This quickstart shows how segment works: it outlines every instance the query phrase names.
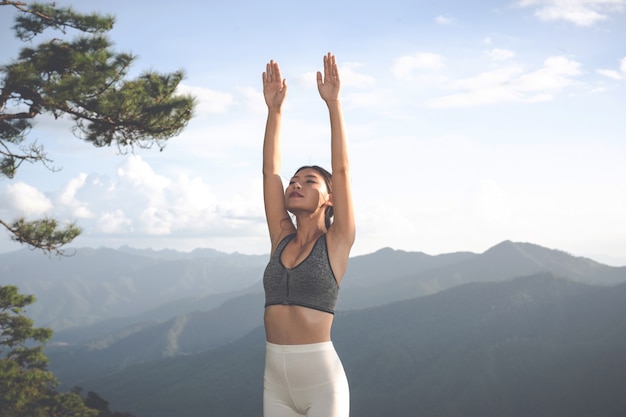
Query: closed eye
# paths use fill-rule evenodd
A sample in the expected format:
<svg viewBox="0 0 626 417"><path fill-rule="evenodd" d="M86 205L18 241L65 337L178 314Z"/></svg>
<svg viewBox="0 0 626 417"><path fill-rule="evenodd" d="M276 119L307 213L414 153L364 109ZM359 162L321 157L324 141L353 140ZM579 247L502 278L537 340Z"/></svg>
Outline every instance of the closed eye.
<svg viewBox="0 0 626 417"><path fill-rule="evenodd" d="M310 184L318 184L319 182L318 178L316 176L312 175L306 175L305 178L305 183ZM296 181L300 179L300 177L299 176L295 176L289 181L289 185L291 185L295 183Z"/></svg>

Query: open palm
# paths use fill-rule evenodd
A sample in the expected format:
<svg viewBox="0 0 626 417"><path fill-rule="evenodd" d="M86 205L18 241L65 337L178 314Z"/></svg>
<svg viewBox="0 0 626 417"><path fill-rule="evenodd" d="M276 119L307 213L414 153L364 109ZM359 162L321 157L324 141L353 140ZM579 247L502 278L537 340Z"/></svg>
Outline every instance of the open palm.
<svg viewBox="0 0 626 417"><path fill-rule="evenodd" d="M320 96L327 102L337 101L339 99L340 85L340 81L338 69L335 56L329 53L324 58L324 72L323 77L321 72L317 71L317 83Z"/></svg>
<svg viewBox="0 0 626 417"><path fill-rule="evenodd" d="M280 109L285 98L287 90L287 81L282 79L279 66L275 61L271 60L266 66L266 70L263 74L263 91L265 100L268 108L277 110Z"/></svg>

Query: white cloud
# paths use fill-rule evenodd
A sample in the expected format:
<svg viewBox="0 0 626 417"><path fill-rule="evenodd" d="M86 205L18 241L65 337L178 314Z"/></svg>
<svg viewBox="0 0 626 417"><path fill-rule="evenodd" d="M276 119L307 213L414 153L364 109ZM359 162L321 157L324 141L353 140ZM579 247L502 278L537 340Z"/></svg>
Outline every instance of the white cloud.
<svg viewBox="0 0 626 417"><path fill-rule="evenodd" d="M210 114L221 113L225 113L232 105L234 101L232 94L212 90L204 87L190 86L180 83L177 89L177 93L194 95L198 101L195 110L195 117L204 117Z"/></svg>
<svg viewBox="0 0 626 417"><path fill-rule="evenodd" d="M16 212L20 215L29 216L39 216L47 213L53 207L52 203L42 192L31 186L23 182L18 182L7 185L4 189L0 190L0 207L7 211Z"/></svg>
<svg viewBox="0 0 626 417"><path fill-rule="evenodd" d="M516 55L515 54L514 52L509 50L497 48L495 48L487 52L487 54L491 60L496 61L504 61L512 58Z"/></svg>
<svg viewBox="0 0 626 417"><path fill-rule="evenodd" d="M340 69L342 87L363 88L368 88L374 85L376 81L372 76L360 73L356 70L364 65L357 63L347 63L342 65Z"/></svg>
<svg viewBox="0 0 626 417"><path fill-rule="evenodd" d="M595 71L599 74L612 79L619 80L626 79L626 56L619 61L619 67L617 70L613 69L598 69Z"/></svg>
<svg viewBox="0 0 626 417"><path fill-rule="evenodd" d="M573 78L581 74L580 67L580 63L561 56L553 56L545 60L544 67L536 71L522 75L519 79L518 84L520 91L532 93L538 93L545 92L549 94L560 91L562 89L575 83Z"/></svg>
<svg viewBox="0 0 626 417"><path fill-rule="evenodd" d="M141 232L151 235L169 235L172 231L172 223L174 219L171 212L165 208L149 207L141 212L137 221L141 226Z"/></svg>
<svg viewBox="0 0 626 417"><path fill-rule="evenodd" d="M433 53L418 53L413 55L402 56L395 61L392 68L393 75L399 79L408 80L412 79L416 71L429 71L438 70L444 67L443 59L440 55Z"/></svg>
<svg viewBox="0 0 626 417"><path fill-rule="evenodd" d="M535 15L540 19L546 21L565 20L580 26L588 27L605 20L613 13L620 13L624 8L626 0L521 0L518 4L522 7L535 7Z"/></svg>
<svg viewBox="0 0 626 417"><path fill-rule="evenodd" d="M138 156L130 156L117 170L118 181L128 187L136 190L141 194L146 196L150 202L157 204L161 202L163 190L168 187L171 182L168 178L155 173L151 166Z"/></svg>
<svg viewBox="0 0 626 417"><path fill-rule="evenodd" d="M484 72L474 77L457 80L450 82L446 88L450 90L459 90L460 92L442 96L434 99L429 102L432 107L459 107L490 104L505 101L516 101L519 97L513 86L512 82L517 78L522 71L520 68L512 66L490 71Z"/></svg>
<svg viewBox="0 0 626 417"><path fill-rule="evenodd" d="M429 104L434 107L455 107L491 104L502 102L534 102L551 100L554 96L565 88L576 84L575 77L581 74L578 62L559 56L554 56L545 60L543 68L532 72L524 73L520 67L510 66L482 73L474 77L452 81L445 88L451 90L457 90L458 92L433 99Z"/></svg>
<svg viewBox="0 0 626 417"><path fill-rule="evenodd" d="M601 75L616 80L622 80L624 76L619 72L614 70L602 69L597 69L596 72Z"/></svg>
<svg viewBox="0 0 626 417"><path fill-rule="evenodd" d="M121 202L121 209L125 217L131 219L133 226L136 230L144 233L160 235L170 233L174 231L195 231L207 227L215 218L215 210L217 203L217 198L211 191L211 187L198 177L190 177L184 173L172 178L157 174L149 164L141 158L136 156L128 158L118 170L117 183L113 192Z"/></svg>
<svg viewBox="0 0 626 417"><path fill-rule="evenodd" d="M444 25L448 25L452 23L453 22L452 18L447 17L442 15L435 17L435 21L437 24Z"/></svg>
<svg viewBox="0 0 626 417"><path fill-rule="evenodd" d="M85 186L88 174L82 173L79 176L69 181L63 189L58 197L57 197L55 202L60 205L68 208L71 212L71 216L77 218L90 218L94 216L93 212L89 209L88 205L78 200L76 196L80 189Z"/></svg>
<svg viewBox="0 0 626 417"><path fill-rule="evenodd" d="M239 93L243 96L244 100L244 106L254 114L267 114L267 108L262 90L254 87L238 87L237 89Z"/></svg>
<svg viewBox="0 0 626 417"><path fill-rule="evenodd" d="M132 221L124 214L122 210L119 209L102 213L96 223L96 231L107 234L120 234L131 231Z"/></svg>
<svg viewBox="0 0 626 417"><path fill-rule="evenodd" d="M192 175L187 171L166 175L139 156L129 155L119 166L113 179L97 175L80 174L67 182L51 201L35 188L23 183L13 184L0 192L3 203L11 202L6 211L14 213L18 211L27 214L49 214L55 217L82 217L78 223L83 228L85 237L97 235L101 238L126 236L129 240L148 237L172 237L225 236L258 234L258 224L263 223L262 187L257 181L253 183L240 183L235 189L223 191L219 197L207 180L197 175ZM218 178L217 182L224 182L226 178ZM81 210L89 215L80 216Z"/></svg>

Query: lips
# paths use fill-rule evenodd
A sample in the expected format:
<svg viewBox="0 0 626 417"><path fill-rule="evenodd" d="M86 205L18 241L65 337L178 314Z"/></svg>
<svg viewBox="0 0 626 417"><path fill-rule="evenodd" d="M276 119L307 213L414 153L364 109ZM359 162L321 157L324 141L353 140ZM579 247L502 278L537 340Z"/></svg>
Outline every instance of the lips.
<svg viewBox="0 0 626 417"><path fill-rule="evenodd" d="M299 193L294 191L289 194L289 198L303 197L303 195Z"/></svg>

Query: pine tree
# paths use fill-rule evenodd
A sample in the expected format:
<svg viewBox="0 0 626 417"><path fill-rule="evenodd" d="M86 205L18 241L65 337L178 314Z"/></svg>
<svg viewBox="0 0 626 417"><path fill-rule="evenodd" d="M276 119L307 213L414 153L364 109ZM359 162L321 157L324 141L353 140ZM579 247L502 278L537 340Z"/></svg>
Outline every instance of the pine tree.
<svg viewBox="0 0 626 417"><path fill-rule="evenodd" d="M193 96L176 94L176 89L185 73L181 70L166 75L149 71L134 79L127 79L127 73L135 58L132 54L114 52L106 35L114 26L114 17L108 15L76 13L71 7L60 8L53 3L47 4L0 1L0 6L12 6L19 11L13 28L18 39L29 43L44 32L54 32L54 37L33 47L24 47L14 61L0 68L0 177L13 178L18 168L25 162L42 164L54 171L52 163L43 146L35 142L26 143L33 119L45 114L56 118L70 118L74 123L73 134L97 147L116 146L125 151L136 147L147 148L157 145L162 151L167 140L179 134L190 120L195 102ZM0 221L9 232L12 240L47 252L62 253L61 248L80 234L81 230L76 224L61 225L53 218L30 220L20 218L11 222Z"/></svg>
<svg viewBox="0 0 626 417"><path fill-rule="evenodd" d="M45 328L35 328L31 319L24 315L24 308L34 302L34 296L19 294L15 286L0 286L0 417L94 417L98 416L98 411L86 406L81 396L74 392L64 393L57 393L55 389L57 382L52 373L47 370L48 360L43 351L45 342L52 336L52 330Z"/></svg>

